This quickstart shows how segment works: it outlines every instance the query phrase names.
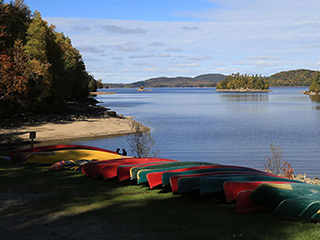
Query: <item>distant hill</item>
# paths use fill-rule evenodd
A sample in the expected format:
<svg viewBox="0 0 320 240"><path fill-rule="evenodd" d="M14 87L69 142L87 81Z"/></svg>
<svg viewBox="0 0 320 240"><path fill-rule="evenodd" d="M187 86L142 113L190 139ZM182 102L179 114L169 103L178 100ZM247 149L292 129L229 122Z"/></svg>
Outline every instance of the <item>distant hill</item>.
<svg viewBox="0 0 320 240"><path fill-rule="evenodd" d="M103 83L103 87L114 88L140 88L141 86L145 88L171 87L216 87L219 82L225 79L228 76L221 74L204 74L194 77L161 77L153 78L128 84L119 84ZM314 71L305 69L299 69L297 70L293 70L280 72L272 75L268 77L269 86L279 87L284 86L310 86L313 78L318 71Z"/></svg>
<svg viewBox="0 0 320 240"><path fill-rule="evenodd" d="M311 84L312 79L315 75L317 71L308 70L306 69L301 69L297 70L285 71L274 74L269 77L268 78L270 87L271 86L310 86Z"/></svg>
<svg viewBox="0 0 320 240"><path fill-rule="evenodd" d="M222 74L203 74L205 75L200 75L192 78L190 77L174 77L170 78L166 77L160 77L148 79L149 80L140 81L128 84L118 84L104 83L103 85L104 87L115 88L140 88L141 86L145 88L171 87L214 87L218 84L217 83L226 78L226 76Z"/></svg>

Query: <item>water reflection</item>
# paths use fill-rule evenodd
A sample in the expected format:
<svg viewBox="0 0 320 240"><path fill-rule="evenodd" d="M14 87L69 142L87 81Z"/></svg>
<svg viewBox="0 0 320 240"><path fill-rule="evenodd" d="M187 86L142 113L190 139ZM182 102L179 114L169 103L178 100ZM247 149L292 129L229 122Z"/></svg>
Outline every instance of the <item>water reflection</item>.
<svg viewBox="0 0 320 240"><path fill-rule="evenodd" d="M310 99L315 102L320 103L320 95L309 95Z"/></svg>
<svg viewBox="0 0 320 240"><path fill-rule="evenodd" d="M309 95L310 98L312 102L320 103L320 95ZM316 110L320 110L320 106L319 105L317 106L313 106L312 109Z"/></svg>
<svg viewBox="0 0 320 240"><path fill-rule="evenodd" d="M220 95L220 100L223 102L268 102L269 100L269 95L265 94L222 94L224 95Z"/></svg>

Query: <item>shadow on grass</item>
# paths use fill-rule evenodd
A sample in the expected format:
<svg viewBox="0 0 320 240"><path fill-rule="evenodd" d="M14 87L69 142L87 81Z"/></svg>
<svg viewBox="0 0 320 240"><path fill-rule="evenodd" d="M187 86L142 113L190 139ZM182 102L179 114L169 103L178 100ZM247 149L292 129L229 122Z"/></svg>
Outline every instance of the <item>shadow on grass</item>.
<svg viewBox="0 0 320 240"><path fill-rule="evenodd" d="M235 204L227 204L223 202L221 196L200 196L196 193L185 195L174 195L170 192L166 192L161 189L151 190L144 185L137 185L132 181L119 182L115 179L104 181L100 179L92 179L84 177L81 173L65 171L57 172L49 172L46 167L31 165L16 167L3 163L0 159L0 201L7 193L15 193L24 204L13 205L9 208L0 209L0 219L4 219L13 224L7 234L27 231L38 226L42 226L35 234L41 234L43 226L51 226L55 228L53 237L57 237L64 228L67 224L72 227L80 221L87 221L87 228L84 224L82 230L88 232L94 228L97 235L95 239L99 239L100 234L105 237L100 239L123 239L128 237L133 239L239 239L318 239L320 232L317 224L311 224L279 220L272 217L270 212L241 215L235 214ZM23 202L23 197L32 200ZM107 238L109 233L113 238ZM67 233L65 238L71 237ZM82 231L78 227L77 231Z"/></svg>

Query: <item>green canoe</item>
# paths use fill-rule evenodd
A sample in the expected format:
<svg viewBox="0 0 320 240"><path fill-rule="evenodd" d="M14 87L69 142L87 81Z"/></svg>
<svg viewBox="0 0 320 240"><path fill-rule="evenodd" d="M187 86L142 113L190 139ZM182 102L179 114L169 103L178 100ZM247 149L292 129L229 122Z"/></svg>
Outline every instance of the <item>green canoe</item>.
<svg viewBox="0 0 320 240"><path fill-rule="evenodd" d="M202 163L198 164L194 164L194 162L191 166L190 164L178 166L167 167L159 166L159 168L155 169L150 169L150 168L139 170L137 173L137 183L139 184L144 183L148 181L147 176L147 174L151 173L167 171L183 168L188 167L203 166L204 164Z"/></svg>
<svg viewBox="0 0 320 240"><path fill-rule="evenodd" d="M180 162L180 161L178 162L168 163L155 166L141 167L136 167L131 169L130 171L131 179L137 179L138 175L138 172L142 170L154 170L167 168L178 167L196 165L212 165L212 163L204 162L197 162L193 161L187 162Z"/></svg>
<svg viewBox="0 0 320 240"><path fill-rule="evenodd" d="M186 175L204 173L211 173L225 172L238 171L236 172L243 171L254 171L261 172L261 171L249 168L241 167L231 167L225 166L227 167L221 166L217 167L215 167L204 169L191 170L187 171L179 172L167 172L162 174L162 182L164 187L166 186L170 186L170 177L177 175Z"/></svg>
<svg viewBox="0 0 320 240"><path fill-rule="evenodd" d="M200 184L201 180L207 177L202 176L197 176L193 177L192 176L188 177L182 177L178 179L178 187L179 193L186 193L194 191L199 190L201 191ZM224 174L222 175L215 176L213 177L209 177L211 178L219 180L226 181L234 180L236 178L234 177L239 177L243 175L237 174ZM221 190L221 186L219 189L215 188L217 189L213 192L218 192ZM223 190L223 182L222 184L222 192Z"/></svg>
<svg viewBox="0 0 320 240"><path fill-rule="evenodd" d="M314 193L316 194L311 194L304 197L283 200L277 207L273 213L274 216L279 218L286 219L296 220L313 221L318 221L320 220L318 216L320 208L320 194L318 193Z"/></svg>
<svg viewBox="0 0 320 240"><path fill-rule="evenodd" d="M258 186L253 192L251 196L252 199L258 202L271 205L277 206L284 200L288 199L292 199L320 192L320 186L316 185L299 182L299 184L279 184L265 183Z"/></svg>

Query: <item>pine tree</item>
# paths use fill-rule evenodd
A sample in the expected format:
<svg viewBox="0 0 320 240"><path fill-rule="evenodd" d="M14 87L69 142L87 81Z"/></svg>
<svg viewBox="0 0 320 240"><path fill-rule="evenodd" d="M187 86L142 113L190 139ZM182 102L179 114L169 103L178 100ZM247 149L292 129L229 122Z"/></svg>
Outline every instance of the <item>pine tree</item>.
<svg viewBox="0 0 320 240"><path fill-rule="evenodd" d="M312 92L320 92L320 72L317 72L315 76L313 77L312 82L309 88L309 91Z"/></svg>

